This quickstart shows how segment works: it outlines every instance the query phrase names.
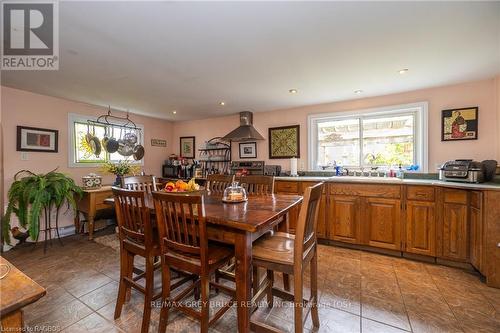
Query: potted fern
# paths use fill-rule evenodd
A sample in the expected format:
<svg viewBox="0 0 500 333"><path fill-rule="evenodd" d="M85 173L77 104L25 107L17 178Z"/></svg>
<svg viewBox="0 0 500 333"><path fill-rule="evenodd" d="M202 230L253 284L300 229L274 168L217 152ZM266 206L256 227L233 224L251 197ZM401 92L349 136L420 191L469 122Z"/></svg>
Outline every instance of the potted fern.
<svg viewBox="0 0 500 333"><path fill-rule="evenodd" d="M40 229L40 221L43 215L47 226L49 226L52 214L52 210L56 209L56 231L59 238L58 228L58 223L59 211L66 202L68 209L76 210L75 196L81 197L83 191L75 183L73 179L65 175L54 170L46 174L36 174L27 170L20 170L14 177L14 182L11 186L8 192L8 204L6 213L3 219L3 238L6 243L10 245L10 234L9 236L11 216L14 213L18 218L21 226L28 230L30 237L34 240L38 240Z"/></svg>

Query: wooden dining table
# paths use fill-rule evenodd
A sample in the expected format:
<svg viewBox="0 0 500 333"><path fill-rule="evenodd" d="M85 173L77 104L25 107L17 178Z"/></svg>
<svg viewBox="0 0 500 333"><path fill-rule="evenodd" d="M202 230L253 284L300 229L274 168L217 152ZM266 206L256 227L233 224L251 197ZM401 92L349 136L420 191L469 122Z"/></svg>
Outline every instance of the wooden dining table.
<svg viewBox="0 0 500 333"><path fill-rule="evenodd" d="M253 307L251 303L252 295L252 243L261 236L275 227L279 223L285 230L288 222L288 212L301 203L303 196L283 194L261 195L249 195L248 201L240 203L223 203L219 195L212 195L206 191L202 191L207 227L208 239L234 245L236 263L235 270L237 317L238 321L238 332L250 332L250 317ZM151 195L146 195L145 203L154 215L154 204ZM112 197L105 201L110 204L114 202Z"/></svg>

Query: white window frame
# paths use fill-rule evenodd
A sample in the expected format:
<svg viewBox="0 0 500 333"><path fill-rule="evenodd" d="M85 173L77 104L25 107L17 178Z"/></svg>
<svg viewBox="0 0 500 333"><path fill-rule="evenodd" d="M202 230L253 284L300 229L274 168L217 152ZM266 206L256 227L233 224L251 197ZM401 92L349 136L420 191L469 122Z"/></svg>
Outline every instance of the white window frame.
<svg viewBox="0 0 500 333"><path fill-rule="evenodd" d="M415 123L414 128L415 147L414 156L415 161L420 167L419 172L428 172L428 102L418 102L407 104L397 105L375 108L359 110L335 112L331 113L313 114L308 116L308 131L309 135L308 146L308 166L310 170L318 170L317 164L316 166L318 141L317 138L317 127L318 123L327 120L341 120L355 118L371 119L391 115L414 114ZM360 140L362 140L362 130L360 127Z"/></svg>
<svg viewBox="0 0 500 333"><path fill-rule="evenodd" d="M83 163L79 163L75 161L76 152L75 151L75 129L74 122L86 123L88 119L89 120L97 121L97 117L93 116L77 114L73 113L69 113L68 116L68 166L71 168L96 168L101 167L105 163L100 162L92 163L93 162ZM135 125L142 130L142 145L144 145L144 140L145 136L144 130L144 126L140 124ZM131 160L134 164L142 166L144 165L144 158L139 161Z"/></svg>

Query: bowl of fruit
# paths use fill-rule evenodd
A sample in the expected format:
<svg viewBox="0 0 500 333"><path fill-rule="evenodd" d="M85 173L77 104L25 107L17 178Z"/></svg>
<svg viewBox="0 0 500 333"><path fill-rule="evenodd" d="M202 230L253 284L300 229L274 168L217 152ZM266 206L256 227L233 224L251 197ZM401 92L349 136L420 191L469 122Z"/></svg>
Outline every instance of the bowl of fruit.
<svg viewBox="0 0 500 333"><path fill-rule="evenodd" d="M174 183L175 182L167 182L164 188L164 191L170 193L191 193L196 192L200 190L200 185L199 185L195 183L195 178L193 178L187 182L187 183L182 180L178 180Z"/></svg>

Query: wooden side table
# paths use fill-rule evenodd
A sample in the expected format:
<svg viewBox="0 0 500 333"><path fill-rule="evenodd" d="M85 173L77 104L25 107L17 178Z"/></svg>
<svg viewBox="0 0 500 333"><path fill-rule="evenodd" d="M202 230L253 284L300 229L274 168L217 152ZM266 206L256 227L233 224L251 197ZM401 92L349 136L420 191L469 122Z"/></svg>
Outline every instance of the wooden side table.
<svg viewBox="0 0 500 333"><path fill-rule="evenodd" d="M74 224L75 224L76 233L79 233L80 227L80 213L86 213L88 221L89 241L93 239L94 225L94 221L97 211L103 210L110 209L110 205L105 203L104 200L112 196L112 186L102 186L101 188L92 190L83 190L83 195L81 199L77 203L77 212L75 216Z"/></svg>
<svg viewBox="0 0 500 333"><path fill-rule="evenodd" d="M3 297L0 297L0 315L1 317L0 332L24 332L23 312L22 308L30 304L35 302L46 294L46 289L42 287L37 283L20 271L3 257L0 257L0 263L7 266L2 266L2 274L8 269L8 273L4 278L0 280L0 293Z"/></svg>

